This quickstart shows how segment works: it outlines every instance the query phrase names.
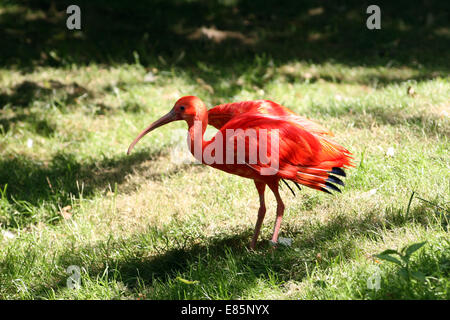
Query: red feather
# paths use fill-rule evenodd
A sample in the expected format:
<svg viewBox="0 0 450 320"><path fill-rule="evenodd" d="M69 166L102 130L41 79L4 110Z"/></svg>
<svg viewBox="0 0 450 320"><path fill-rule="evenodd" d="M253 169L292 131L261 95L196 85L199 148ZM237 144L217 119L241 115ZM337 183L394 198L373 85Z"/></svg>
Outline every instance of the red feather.
<svg viewBox="0 0 450 320"><path fill-rule="evenodd" d="M208 123L218 129L220 129L229 121L235 117L244 113L261 114L273 115L277 116L286 117L286 120L292 121L301 127L311 132L316 134L333 136L333 133L332 133L320 125L311 120L296 114L291 110L284 106L269 100L255 100L253 101L247 101L223 104L211 108L208 112Z"/></svg>
<svg viewBox="0 0 450 320"><path fill-rule="evenodd" d="M224 125L213 139L206 144L213 143L219 133L225 138L227 129L236 130L233 153L235 160L233 165L221 164L210 164L216 168L228 172L232 172L241 176L266 182L275 178L291 180L309 187L320 190L324 188L327 178L334 167L343 168L353 166L351 154L348 150L325 137L311 133L293 122L282 117L260 114L253 114L249 112L235 117ZM259 133L261 129L265 129L271 134L273 129L278 129L279 139L279 170L275 177L261 175L261 168L268 168L270 164L263 164L258 158L256 164L249 165L252 143L257 143L259 148ZM246 139L245 148L245 159L247 164L237 165L237 143L238 139ZM237 129L255 129L257 140L251 142L244 132ZM224 142L222 163L225 163L227 151L225 142ZM266 145L270 146L270 135Z"/></svg>

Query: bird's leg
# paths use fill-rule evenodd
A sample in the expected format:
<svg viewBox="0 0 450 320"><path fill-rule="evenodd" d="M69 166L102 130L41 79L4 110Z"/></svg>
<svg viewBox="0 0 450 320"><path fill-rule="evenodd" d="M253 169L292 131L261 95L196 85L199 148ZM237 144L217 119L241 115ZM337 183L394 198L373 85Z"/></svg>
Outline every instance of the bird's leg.
<svg viewBox="0 0 450 320"><path fill-rule="evenodd" d="M278 242L278 236L281 225L282 219L284 212L285 207L278 190L279 185L278 182L275 184L270 184L269 186L273 193L274 193L277 203L277 214L275 222L273 235L272 238L272 243L275 244Z"/></svg>
<svg viewBox="0 0 450 320"><path fill-rule="evenodd" d="M260 207L258 211L258 216L255 228L253 237L251 242L250 247L252 250L255 248L256 244L265 215L266 211L264 195L265 187L265 183L255 181L255 185L257 189L259 195Z"/></svg>

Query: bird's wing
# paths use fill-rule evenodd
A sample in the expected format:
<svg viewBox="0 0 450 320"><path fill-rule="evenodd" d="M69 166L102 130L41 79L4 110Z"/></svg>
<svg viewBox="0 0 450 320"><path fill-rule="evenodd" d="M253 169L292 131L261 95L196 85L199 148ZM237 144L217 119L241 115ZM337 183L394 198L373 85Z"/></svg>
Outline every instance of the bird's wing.
<svg viewBox="0 0 450 320"><path fill-rule="evenodd" d="M243 140L245 144L245 161L256 171L273 166L273 163L264 163L258 156L256 163L251 161L256 149L260 153L261 143L265 144L267 157L276 162L279 170L276 175L280 178L288 179L319 190L326 188L329 176L333 171L343 171L333 168L342 168L353 166L351 153L345 148L323 136L314 134L288 120L276 116L255 114L243 114L234 118L224 125L219 132L223 137L227 137L227 130L235 130L235 142L232 144L235 158L237 153L238 141ZM272 156L271 143L278 134L278 157ZM265 129L267 133L265 142L261 140L261 129ZM256 137L247 134L249 129L256 131ZM224 145L230 146L230 143L226 144L226 138ZM224 148L224 153L228 152Z"/></svg>
<svg viewBox="0 0 450 320"><path fill-rule="evenodd" d="M218 105L209 110L208 111L208 124L220 130L225 124L235 117L240 115L257 109L260 104L262 100L258 100L256 101L245 101Z"/></svg>
<svg viewBox="0 0 450 320"><path fill-rule="evenodd" d="M298 115L294 115L290 116L282 117L286 120L294 123L300 127L312 133L319 135L323 135L334 136L334 134L330 131L317 123L307 118Z"/></svg>
<svg viewBox="0 0 450 320"><path fill-rule="evenodd" d="M227 122L244 113L270 115L283 117L283 119L291 121L297 125L313 133L321 135L327 135L334 136L330 131L313 121L304 117L298 115L286 107L269 100L255 100L253 101L246 101L219 105L214 107L208 111L208 123L218 129L221 129Z"/></svg>

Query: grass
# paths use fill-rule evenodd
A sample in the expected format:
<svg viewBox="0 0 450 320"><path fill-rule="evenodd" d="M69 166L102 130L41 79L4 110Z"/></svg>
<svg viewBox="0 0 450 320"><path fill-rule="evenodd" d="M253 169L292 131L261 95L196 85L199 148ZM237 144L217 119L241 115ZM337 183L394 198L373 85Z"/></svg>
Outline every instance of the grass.
<svg viewBox="0 0 450 320"><path fill-rule="evenodd" d="M233 45L181 42L187 53L178 63L171 59L172 40L160 38L157 44L160 54L148 53L134 43L126 43L127 52L113 51L108 55L101 50L113 45L113 35L106 36L99 52L88 63L81 51L64 51L71 42L50 40L46 56L9 45L0 55L11 64L0 66L0 299L450 299L450 238L448 233L450 181L450 104L450 86L446 59L430 61L427 47L422 50L409 41L411 57L406 59L399 48L395 59L343 51L331 59L313 57L325 44L304 45L306 51L304 57L261 50L272 41L280 41L281 33L272 33L257 24L254 32L263 40L255 50L236 44L236 51L220 53ZM267 98L283 104L300 114L313 118L334 132L337 140L354 153L357 167L348 171L344 193L331 196L305 188L294 197L285 187L282 194L287 208L280 235L293 239L292 246L271 250L268 245L275 216L275 198L268 192L268 210L257 251L247 250L257 214L258 198L253 182L206 167L180 161L185 155L184 123L175 123L159 129L141 141L130 157L125 154L128 145L140 130L170 109L178 97L190 94L200 96L209 107L222 102ZM57 30L54 22L44 19L46 12L26 2L5 1L0 7L0 24L10 26L1 31L14 38L10 20L18 13L28 12L20 26L26 30L37 25L44 34ZM423 241L428 242L410 258L409 268L425 275L425 281L405 281L396 266L373 257L387 249L399 249ZM77 291L67 288L68 268L71 264L81 268L81 286ZM201 2L192 5L217 13L217 19L231 30L235 25L226 23L227 7L203 8ZM76 44L90 53L97 52L88 32L86 41ZM380 290L369 289L367 280L375 274L380 275ZM200 48L212 49L208 55L199 54ZM179 11L161 6L176 17ZM157 78L145 80L150 71ZM414 96L407 93L409 86L414 88ZM195 20L187 13L187 24ZM348 38L337 44L346 46ZM404 36L398 29L394 36ZM240 14L246 15L244 4Z"/></svg>

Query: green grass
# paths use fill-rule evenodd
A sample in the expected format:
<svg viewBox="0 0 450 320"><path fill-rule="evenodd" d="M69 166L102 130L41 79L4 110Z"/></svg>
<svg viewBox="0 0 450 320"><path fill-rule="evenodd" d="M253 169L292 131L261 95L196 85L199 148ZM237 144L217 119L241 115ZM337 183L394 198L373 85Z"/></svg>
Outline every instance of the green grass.
<svg viewBox="0 0 450 320"><path fill-rule="evenodd" d="M286 54L253 52L236 45L237 58L229 62L229 51L220 59L222 44L182 45L192 49L180 63L170 62L171 40L162 39L156 44L162 51L160 60L152 51L147 55L127 42L128 53L113 52L108 56L101 51L89 64L77 50L71 55L63 50L69 42L50 42L65 61L39 60L40 55L10 46L1 54L9 60L12 52L23 56L20 62L0 66L0 299L450 299L450 242L448 222L450 218L450 88L448 66L438 61L422 60L420 48L412 48L420 62L410 61L399 53L400 61L380 57L372 60L357 52L352 63L351 52L345 51L335 59L311 58L320 46L310 45L304 59ZM287 205L280 236L294 239L292 245L271 250L269 243L275 216L275 198L267 191L268 211L256 252L247 250L258 210L258 198L253 182L203 166L177 162L177 150L188 148L179 132L186 129L185 123L174 123L159 129L143 139L129 157L125 153L128 145L140 130L170 109L178 97L190 94L198 95L210 107L217 103L264 98L274 100L301 114L316 120L335 133L335 139L355 154L356 168L349 170L343 194L331 196L305 188L294 197L285 187L281 193ZM372 257L387 249L396 249L427 240L427 244L411 257L410 269L425 274L426 281L404 280L396 266ZM7 0L0 11L0 24L6 24L18 12L41 12ZM67 268L72 265L81 267L81 287L77 290L67 288ZM380 274L380 290L368 289L367 280L375 274ZM258 27L259 37L278 42L276 35ZM56 28L51 21L40 26L47 33ZM157 76L154 82L145 82L145 76L150 70ZM196 50L205 47L211 49L210 55L203 55ZM23 28L37 21L27 16ZM95 51L88 39L83 48ZM410 85L416 91L414 96L406 94ZM389 147L394 149L393 157L386 154Z"/></svg>

